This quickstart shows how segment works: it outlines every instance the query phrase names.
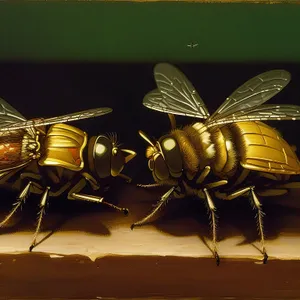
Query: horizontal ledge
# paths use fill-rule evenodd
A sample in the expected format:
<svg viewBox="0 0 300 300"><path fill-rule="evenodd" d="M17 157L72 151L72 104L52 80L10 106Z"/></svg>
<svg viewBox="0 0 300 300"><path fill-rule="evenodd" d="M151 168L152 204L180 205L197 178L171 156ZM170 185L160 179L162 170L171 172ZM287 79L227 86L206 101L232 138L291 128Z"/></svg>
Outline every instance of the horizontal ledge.
<svg viewBox="0 0 300 300"><path fill-rule="evenodd" d="M43 223L44 230L39 237L39 241L60 223L63 216L62 206L68 218L57 230L34 249L32 253L27 252L32 239L36 218L38 199L28 199L23 209L21 222L6 232L2 230L0 237L0 274L2 274L0 286L0 296L21 299L25 297L32 299L55 298L97 299L108 297L121 298L160 297L165 299L169 297L217 297L239 297L266 298L275 297L279 299L300 297L300 277L296 275L300 273L300 242L299 193L292 194L288 197L280 197L262 202L266 213L265 226L267 234L266 246L270 259L266 265L262 264L260 252L253 245L259 246L254 216L249 201L242 200L216 203L219 220L219 251L221 262L219 268L205 243L211 244L211 238L205 206L201 201L191 202L187 199L177 202L170 201L165 211L165 215L150 225L130 231L130 225L145 215L163 192L162 190L149 191L129 185L113 189L107 196L105 200L130 209L130 215L126 217L118 213L90 203L51 201ZM12 200L6 195L1 203L1 220Z"/></svg>
<svg viewBox="0 0 300 300"><path fill-rule="evenodd" d="M61 258L53 259L41 254L35 254L15 256L11 255L0 255L1 273L6 275L2 277L0 296L13 297L27 297L31 299L44 298L72 298L99 299L107 297L114 298L161 297L165 299L173 297L193 297L201 295L201 297L221 297L225 295L233 297L261 297L282 299L300 296L300 278L294 274L299 274L300 268L300 261L272 261L265 265L259 265L250 260L224 260L218 268L211 259L201 259L177 257L135 256L126 257L118 256L109 256L98 259L94 262L80 256L69 256ZM15 287L18 281L18 288Z"/></svg>
<svg viewBox="0 0 300 300"><path fill-rule="evenodd" d="M194 257L211 257L211 235L209 221L204 203L190 199L171 201L161 212L161 216L150 224L131 230L130 225L146 215L162 193L161 189L151 192L132 186L127 186L117 190L117 195L106 198L106 201L112 201L122 207L127 207L131 213L126 217L121 213L109 210L104 210L101 205L71 201L61 202L51 198L48 202L51 204L43 221L43 230L38 239L43 241L33 250L44 254L75 255L80 255L88 257L93 261L108 254L117 255L171 256ZM221 258L250 258L261 261L259 238L256 229L255 213L246 199L238 199L237 201L221 202L215 201L218 218L218 250ZM264 200L266 245L270 259L300 259L300 239L299 196L296 192L290 196ZM36 223L36 215L38 202L32 200L27 202L23 209L18 216L19 220L13 228L1 229L0 242L0 254L19 253L27 252L31 242ZM7 206L1 208L0 219L2 220L7 212L11 200L1 202ZM65 216L61 211L63 204ZM59 208L54 207L59 204Z"/></svg>

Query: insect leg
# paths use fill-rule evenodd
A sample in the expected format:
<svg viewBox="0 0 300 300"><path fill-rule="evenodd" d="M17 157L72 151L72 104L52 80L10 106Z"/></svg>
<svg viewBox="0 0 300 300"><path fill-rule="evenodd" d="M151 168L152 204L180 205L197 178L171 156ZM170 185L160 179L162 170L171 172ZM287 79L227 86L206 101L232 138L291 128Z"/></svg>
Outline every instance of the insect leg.
<svg viewBox="0 0 300 300"><path fill-rule="evenodd" d="M251 201L256 209L257 211L257 219L259 232L261 239L261 249L264 256L263 262L265 265L268 259L268 256L266 252L264 236L263 223L263 219L264 213L262 210L262 205L259 200L254 191L254 187L250 187L250 195Z"/></svg>
<svg viewBox="0 0 300 300"><path fill-rule="evenodd" d="M229 195L219 193L221 199L227 200L231 200L236 198L245 194L248 194L250 199L253 206L256 210L257 211L256 218L257 216L258 229L261 240L261 251L264 257L263 262L265 264L267 263L268 257L265 246L265 240L263 226L263 219L264 213L262 209L262 205L259 200L254 191L255 186L251 186L249 187L243 188Z"/></svg>
<svg viewBox="0 0 300 300"><path fill-rule="evenodd" d="M85 187L87 182L86 178L82 178L70 191L68 194L68 199L71 200L79 200L91 202L101 203L114 209L123 212L126 216L129 212L127 208L122 208L107 202L105 202L103 197L99 197L97 196L80 193L81 190Z"/></svg>
<svg viewBox="0 0 300 300"><path fill-rule="evenodd" d="M197 185L198 184L202 183L209 174L211 170L211 167L210 166L206 166L202 171L196 181Z"/></svg>
<svg viewBox="0 0 300 300"><path fill-rule="evenodd" d="M86 172L83 172L82 175L86 180L87 181L88 181L92 188L92 189L96 191L96 190L100 189L100 186L97 181L93 176Z"/></svg>
<svg viewBox="0 0 300 300"><path fill-rule="evenodd" d="M162 206L166 204L168 200L172 198L173 195L174 197L174 191L176 187L173 187L167 191L161 198L158 202L154 209L145 217L143 219L132 224L131 227L132 231L136 226L142 226L148 222L158 213Z"/></svg>
<svg viewBox="0 0 300 300"><path fill-rule="evenodd" d="M42 219L44 214L45 214L45 210L49 194L50 187L46 187L46 189L43 194L41 198L40 205L40 210L38 216L38 221L36 229L31 246L30 245L29 251L31 252L36 245L36 240L40 230L41 226Z"/></svg>
<svg viewBox="0 0 300 300"><path fill-rule="evenodd" d="M23 172L20 176L21 180L24 180L30 178L38 181L41 180L42 176L39 174L34 173L30 172Z"/></svg>
<svg viewBox="0 0 300 300"><path fill-rule="evenodd" d="M56 191L50 190L49 195L51 197L58 197L60 196L66 191L70 188L71 184L71 182L67 182L66 184L62 186L57 190Z"/></svg>
<svg viewBox="0 0 300 300"><path fill-rule="evenodd" d="M142 184L137 184L137 187L148 188L162 187L160 186L162 185L158 183L154 183L152 184L144 184L146 185Z"/></svg>
<svg viewBox="0 0 300 300"><path fill-rule="evenodd" d="M220 181L213 182L205 185L205 186L207 189L211 189L219 187L227 184L229 182L226 180L218 180Z"/></svg>
<svg viewBox="0 0 300 300"><path fill-rule="evenodd" d="M216 260L217 265L221 264L220 263L220 259L218 254L217 245L217 224L216 217L217 219L216 212L216 208L210 195L207 189L205 187L203 190L210 214L211 222L212 233L213 239L213 253Z"/></svg>
<svg viewBox="0 0 300 300"><path fill-rule="evenodd" d="M8 171L7 171L0 173L0 185L1 185L5 184L8 180L9 179L15 175L19 170L20 172L20 168L16 168L16 169Z"/></svg>
<svg viewBox="0 0 300 300"><path fill-rule="evenodd" d="M36 185L36 187L41 189L42 187L37 184L37 183L30 181L28 183L20 193L17 198L17 202L15 203L13 208L5 218L0 224L0 227L3 227L12 217L16 212L18 209L25 201L28 197L30 193L30 190L33 185Z"/></svg>
<svg viewBox="0 0 300 300"><path fill-rule="evenodd" d="M120 174L122 173L118 174L118 178L119 177L123 179L128 183L130 183L132 180L133 179L128 176L124 174Z"/></svg>

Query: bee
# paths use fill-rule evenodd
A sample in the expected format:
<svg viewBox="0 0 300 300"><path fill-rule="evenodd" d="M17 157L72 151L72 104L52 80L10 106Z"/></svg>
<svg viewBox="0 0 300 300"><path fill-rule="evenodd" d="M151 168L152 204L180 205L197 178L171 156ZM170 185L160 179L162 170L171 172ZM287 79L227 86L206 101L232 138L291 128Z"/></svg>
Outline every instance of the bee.
<svg viewBox="0 0 300 300"><path fill-rule="evenodd" d="M190 81L175 67L169 64L162 63L155 66L154 73L157 89L150 92L143 98L143 103L147 108L169 114L172 131L157 140L149 138L143 131L139 131L140 136L149 144L145 154L148 159L148 166L156 183L147 185L138 185L147 188L164 185L170 187L152 211L143 219L133 224L131 228L148 223L168 200L176 198L183 198L187 196L195 196L205 200L211 220L212 238L213 248L211 249L219 266L220 260L217 248L217 223L216 208L213 199L230 200L243 196L248 197L256 212L263 262L267 262L268 256L266 251L263 224L264 213L258 196L273 196L286 194L290 188L300 188L299 182L288 182L291 175L300 174L300 163L293 147L288 144L276 130L261 121L282 120L300 120L300 106L290 105L263 104L283 89L289 82L291 78L289 72L282 70L274 70L263 73L249 80L233 92L214 113L210 115L205 104ZM180 128L176 128L175 115L192 117L205 120Z"/></svg>
<svg viewBox="0 0 300 300"><path fill-rule="evenodd" d="M94 202L103 204L127 214L128 210L104 201L103 197L87 194L80 192L86 187L90 187L94 192L100 189L99 181L118 176L130 182L131 178L121 173L126 163L137 155L134 151L127 149L121 149L114 134L89 137L87 133L75 127L64 123L105 115L112 112L112 109L107 107L97 108L45 119L36 119L28 120L4 100L0 98L0 185L10 185L10 180L16 178L10 187L20 189L17 201L12 209L0 224L2 228L13 216L31 193L41 195L40 202L40 207L36 229L29 250L31 251L37 244L37 240L46 206L49 197L57 197L66 192L68 199Z"/></svg>

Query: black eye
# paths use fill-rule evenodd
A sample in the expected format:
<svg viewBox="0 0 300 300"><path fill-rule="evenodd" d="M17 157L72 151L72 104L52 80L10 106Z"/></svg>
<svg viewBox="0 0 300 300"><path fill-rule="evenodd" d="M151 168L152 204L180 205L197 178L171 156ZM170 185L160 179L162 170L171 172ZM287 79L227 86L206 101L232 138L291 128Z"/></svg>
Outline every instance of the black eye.
<svg viewBox="0 0 300 300"><path fill-rule="evenodd" d="M98 136L95 142L93 155L94 159L94 163L96 172L100 179L101 178L105 178L111 175L111 154L112 148L111 141L105 136Z"/></svg>
<svg viewBox="0 0 300 300"><path fill-rule="evenodd" d="M166 163L172 176L177 177L181 176L182 167L182 163L183 164L179 146L178 145L175 139L170 136L165 136L167 137L162 138L160 142L161 142L163 154L164 154L165 160Z"/></svg>
<svg viewBox="0 0 300 300"><path fill-rule="evenodd" d="M149 169L152 171L154 170L154 161L151 157L151 159L149 159L148 164Z"/></svg>
<svg viewBox="0 0 300 300"><path fill-rule="evenodd" d="M154 170L156 177L160 180L165 180L169 178L169 171L164 159L162 155L160 154L159 154L154 157Z"/></svg>

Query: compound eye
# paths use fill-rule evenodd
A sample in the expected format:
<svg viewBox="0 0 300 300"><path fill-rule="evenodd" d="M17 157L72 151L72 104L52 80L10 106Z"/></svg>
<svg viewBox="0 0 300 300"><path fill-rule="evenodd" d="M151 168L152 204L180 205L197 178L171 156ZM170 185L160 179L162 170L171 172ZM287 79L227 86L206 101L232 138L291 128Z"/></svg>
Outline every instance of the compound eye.
<svg viewBox="0 0 300 300"><path fill-rule="evenodd" d="M149 169L152 171L154 170L154 161L151 157L151 159L149 159L148 164Z"/></svg>
<svg viewBox="0 0 300 300"><path fill-rule="evenodd" d="M93 155L94 160L95 170L99 178L105 178L110 176L111 174L111 164L112 148L112 144L110 140L105 136L98 136L95 141Z"/></svg>
<svg viewBox="0 0 300 300"><path fill-rule="evenodd" d="M167 180L169 177L169 171L164 159L162 155L161 154L157 154L154 158L154 172L156 177L160 180Z"/></svg>
<svg viewBox="0 0 300 300"><path fill-rule="evenodd" d="M181 176L182 168L183 163L179 146L174 138L170 136L166 136L162 138L160 142L162 146L162 151L164 155L166 163L172 176L177 178Z"/></svg>

